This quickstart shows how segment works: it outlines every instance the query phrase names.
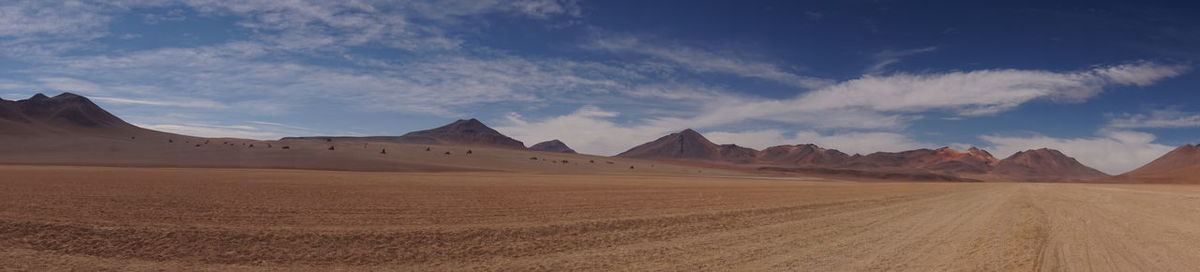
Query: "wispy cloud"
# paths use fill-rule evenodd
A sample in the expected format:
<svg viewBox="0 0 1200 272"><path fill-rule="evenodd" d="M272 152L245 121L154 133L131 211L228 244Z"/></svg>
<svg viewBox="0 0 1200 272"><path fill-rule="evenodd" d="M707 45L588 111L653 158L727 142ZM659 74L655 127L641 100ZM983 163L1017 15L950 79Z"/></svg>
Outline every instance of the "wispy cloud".
<svg viewBox="0 0 1200 272"><path fill-rule="evenodd" d="M219 109L229 107L226 105L219 102L207 100L199 100L193 99L173 101L167 100L158 100L136 99L97 96L93 96L89 98L103 103L122 104L147 105L152 106L173 107L196 108Z"/></svg>
<svg viewBox="0 0 1200 272"><path fill-rule="evenodd" d="M138 126L149 129L186 135L204 137L226 137L265 140L276 139L290 135L271 131L265 131L255 127L249 126L225 125L219 125L196 123L180 123L162 124L134 123Z"/></svg>
<svg viewBox="0 0 1200 272"><path fill-rule="evenodd" d="M1200 127L1200 113L1186 112L1173 109L1164 109L1160 110L1153 110L1148 113L1128 114L1111 115L1109 118L1108 127L1124 129L1151 128L1179 128Z"/></svg>
<svg viewBox="0 0 1200 272"><path fill-rule="evenodd" d="M748 58L732 51L719 52L669 43L646 41L640 37L624 35L600 34L583 47L589 49L623 53L631 53L649 56L661 60L673 63L687 70L704 73L723 73L742 77L768 80L792 86L807 88L818 88L829 85L829 80L798 74L780 65L770 62Z"/></svg>
<svg viewBox="0 0 1200 272"><path fill-rule="evenodd" d="M938 47L931 47L920 48L896 51L894 50L885 50L874 55L872 59L876 62L866 69L865 74L876 75L884 72L887 67L900 62L905 57L937 51Z"/></svg>
<svg viewBox="0 0 1200 272"><path fill-rule="evenodd" d="M906 122L920 118L919 113L934 111L948 112L960 116L974 116L994 114L1010 110L1022 104L1038 99L1065 102L1079 102L1093 97L1106 87L1135 84L1131 81L1110 78L1106 73L1113 67L1101 67L1093 69L1073 72L1056 72L1029 70L986 70L915 75L911 74L897 74L886 76L866 76L802 94L790 99L754 99L739 101L726 101L691 118L666 118L661 123L688 124L695 127L709 127L749 120L767 120L793 123L825 128L903 128ZM1188 67L1145 64L1115 66L1128 75L1151 82L1178 75Z"/></svg>
<svg viewBox="0 0 1200 272"><path fill-rule="evenodd" d="M291 125L280 123L275 122L259 121L245 121L248 123L262 125L272 126L290 129L306 131L311 131L312 129L304 127Z"/></svg>

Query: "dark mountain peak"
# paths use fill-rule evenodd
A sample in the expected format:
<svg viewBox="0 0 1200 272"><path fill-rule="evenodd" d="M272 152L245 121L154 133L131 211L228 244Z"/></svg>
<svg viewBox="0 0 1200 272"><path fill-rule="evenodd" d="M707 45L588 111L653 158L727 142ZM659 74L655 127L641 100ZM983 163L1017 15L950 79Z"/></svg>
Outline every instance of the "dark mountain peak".
<svg viewBox="0 0 1200 272"><path fill-rule="evenodd" d="M498 132L476 119L473 118L464 120L462 119L455 121L449 124L438 127L433 129L413 132L405 135L414 135L434 133L444 133L467 134L501 134Z"/></svg>
<svg viewBox="0 0 1200 272"><path fill-rule="evenodd" d="M473 118L469 118L471 119L460 119L452 123L452 125L468 127L487 127L482 122L477 119Z"/></svg>
<svg viewBox="0 0 1200 272"><path fill-rule="evenodd" d="M509 148L524 149L525 147L523 143L514 139L510 138L493 129L476 119L458 120L449 124L439 127L433 129L411 132L396 138L395 140L406 143L419 144L451 144L468 145L491 146Z"/></svg>
<svg viewBox="0 0 1200 272"><path fill-rule="evenodd" d="M759 160L764 163L780 165L792 165L824 167L840 165L851 158L849 155L834 149L826 149L810 143L811 144L784 145L768 147L759 153Z"/></svg>
<svg viewBox="0 0 1200 272"><path fill-rule="evenodd" d="M28 99L17 101L27 105L65 104L75 103L82 104L92 107L98 107L85 97L76 94L65 92L53 97L49 97L42 93L38 93Z"/></svg>
<svg viewBox="0 0 1200 272"><path fill-rule="evenodd" d="M567 145L559 140L555 139L556 140L545 141L534 145L528 148L531 150L548 152L571 153L576 153L576 151L567 146Z"/></svg>
<svg viewBox="0 0 1200 272"><path fill-rule="evenodd" d="M128 127L132 126L93 103L85 97L70 93L64 93L52 98L39 93L27 99L9 103L0 115L4 119L25 124L32 124L39 123L62 129L70 127L105 128Z"/></svg>
<svg viewBox="0 0 1200 272"><path fill-rule="evenodd" d="M53 97L52 99L59 100L76 100L81 99L86 100L86 98L82 96L73 93L67 92L65 92Z"/></svg>
<svg viewBox="0 0 1200 272"><path fill-rule="evenodd" d="M50 98L49 97L42 93L38 93L27 99L21 101L21 102L32 101L34 102L47 100Z"/></svg>
<svg viewBox="0 0 1200 272"><path fill-rule="evenodd" d="M697 132L691 129L685 129L685 130L667 135L650 142L635 147L616 156L624 157L666 159L711 160L719 160L721 156L721 147L713 143Z"/></svg>

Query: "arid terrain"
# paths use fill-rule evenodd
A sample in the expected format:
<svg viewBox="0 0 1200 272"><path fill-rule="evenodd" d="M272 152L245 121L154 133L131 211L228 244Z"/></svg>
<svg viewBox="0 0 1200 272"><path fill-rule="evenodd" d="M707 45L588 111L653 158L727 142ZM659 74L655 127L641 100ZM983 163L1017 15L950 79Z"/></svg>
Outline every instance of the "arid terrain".
<svg viewBox="0 0 1200 272"><path fill-rule="evenodd" d="M0 166L0 257L0 270L355 270L797 270L820 271L869 270L1003 270L1185 271L1196 267L1200 253L1200 188L1183 185L1132 185L1013 183L870 183L805 180L798 178L650 176L625 174L533 174L498 172L354 172L293 170L71 167L65 166Z"/></svg>

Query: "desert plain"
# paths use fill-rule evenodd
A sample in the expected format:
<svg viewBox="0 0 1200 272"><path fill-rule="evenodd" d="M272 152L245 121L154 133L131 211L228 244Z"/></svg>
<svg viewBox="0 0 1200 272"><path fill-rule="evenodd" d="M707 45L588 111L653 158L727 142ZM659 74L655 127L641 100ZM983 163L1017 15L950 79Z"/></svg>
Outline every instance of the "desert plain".
<svg viewBox="0 0 1200 272"><path fill-rule="evenodd" d="M368 172L256 169L44 166L0 166L0 266L3 270L238 271L284 270L345 271L383 270L444 271L481 270L676 270L828 271L867 270L950 271L977 270L1010 271L1186 271L1196 268L1200 251L1200 188L1186 185L1144 185L1020 183L852 182L798 178L616 174L549 174L485 171L463 172Z"/></svg>

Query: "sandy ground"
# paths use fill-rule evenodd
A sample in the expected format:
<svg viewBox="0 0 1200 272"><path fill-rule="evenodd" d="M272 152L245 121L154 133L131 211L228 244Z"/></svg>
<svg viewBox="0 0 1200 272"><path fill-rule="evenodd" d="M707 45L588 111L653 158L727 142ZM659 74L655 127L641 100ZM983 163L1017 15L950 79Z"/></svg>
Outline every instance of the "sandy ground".
<svg viewBox="0 0 1200 272"><path fill-rule="evenodd" d="M620 175L525 174L497 172L400 173L289 170L120 168L30 166L0 166L0 270L205 270L216 271L269 270L663 270L836 271L859 270L938 271L986 270L997 271L1189 271L1200 264L1200 186L994 183L867 183L724 177L687 177Z"/></svg>

